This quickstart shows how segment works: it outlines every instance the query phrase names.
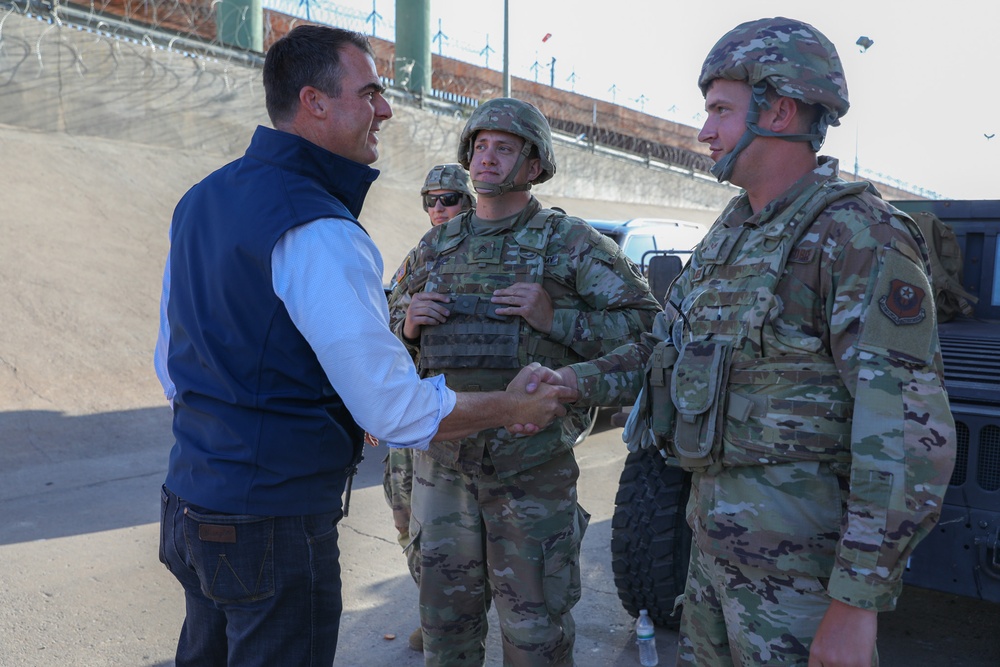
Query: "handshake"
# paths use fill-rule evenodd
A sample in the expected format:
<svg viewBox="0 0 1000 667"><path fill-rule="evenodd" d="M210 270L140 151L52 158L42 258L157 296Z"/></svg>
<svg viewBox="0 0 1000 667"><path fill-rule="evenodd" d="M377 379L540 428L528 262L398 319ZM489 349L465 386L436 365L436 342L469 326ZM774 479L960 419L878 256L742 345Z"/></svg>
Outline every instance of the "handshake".
<svg viewBox="0 0 1000 667"><path fill-rule="evenodd" d="M520 435L531 435L545 428L557 418L566 415L565 404L575 402L579 397L576 374L569 366L558 370L550 369L536 362L524 367L506 388L506 393L514 401L512 413L513 422L503 424L509 432Z"/></svg>

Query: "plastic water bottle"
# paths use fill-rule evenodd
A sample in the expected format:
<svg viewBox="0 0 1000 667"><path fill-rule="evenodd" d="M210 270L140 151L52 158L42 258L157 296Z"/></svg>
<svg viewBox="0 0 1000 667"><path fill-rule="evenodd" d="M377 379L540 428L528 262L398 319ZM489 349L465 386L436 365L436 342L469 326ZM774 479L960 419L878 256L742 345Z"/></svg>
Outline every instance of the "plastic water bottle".
<svg viewBox="0 0 1000 667"><path fill-rule="evenodd" d="M655 641L655 627L646 610L642 609L636 623L636 629L637 643L639 650L640 664L644 667L656 667L658 664L658 658Z"/></svg>

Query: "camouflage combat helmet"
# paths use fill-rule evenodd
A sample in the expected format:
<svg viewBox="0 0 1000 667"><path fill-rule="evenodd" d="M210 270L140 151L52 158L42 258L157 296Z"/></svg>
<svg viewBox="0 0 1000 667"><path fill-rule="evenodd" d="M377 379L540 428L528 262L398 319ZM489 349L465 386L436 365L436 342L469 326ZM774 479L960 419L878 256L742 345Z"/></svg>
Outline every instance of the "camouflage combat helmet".
<svg viewBox="0 0 1000 667"><path fill-rule="evenodd" d="M720 181L728 180L737 156L755 136L774 136L793 141L809 141L816 152L820 149L829 126L836 126L849 109L848 91L841 61L833 44L820 32L808 24L794 19L775 17L755 20L738 25L721 38L711 50L703 65L698 83L705 96L712 81L718 79L745 81L752 87L753 92L747 116L747 131L732 152L725 156L712 170ZM764 95L769 84L778 95L823 107L824 111L807 134L777 134L758 127L759 114L769 106Z"/></svg>
<svg viewBox="0 0 1000 667"><path fill-rule="evenodd" d="M475 194L472 188L469 174L462 165L455 163L447 163L434 166L428 173L422 188L420 192L421 196L432 190L445 190L457 192L463 195L464 208L468 208L474 205L475 199ZM428 210L425 204L423 209Z"/></svg>
<svg viewBox="0 0 1000 667"><path fill-rule="evenodd" d="M557 171L549 123L542 113L530 103L510 98L497 98L483 103L473 111L461 135L458 156L463 167L469 170L475 136L480 130L495 130L510 133L523 139L525 143L521 153L511 172L501 185L473 181L473 185L479 194L486 196L497 196L506 192L530 189L531 185L544 182L552 178ZM513 185L513 178L531 151L532 147L536 148L541 164L541 174L531 183L517 186Z"/></svg>

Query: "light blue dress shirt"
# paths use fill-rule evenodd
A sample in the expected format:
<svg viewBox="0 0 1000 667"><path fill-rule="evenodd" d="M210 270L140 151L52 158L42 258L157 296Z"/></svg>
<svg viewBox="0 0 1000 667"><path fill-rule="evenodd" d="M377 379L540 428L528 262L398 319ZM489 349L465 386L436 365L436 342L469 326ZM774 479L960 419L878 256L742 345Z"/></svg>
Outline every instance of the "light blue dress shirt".
<svg viewBox="0 0 1000 667"><path fill-rule="evenodd" d="M354 223L335 219L322 219L296 227L282 235L272 252L272 285L277 296L282 300L294 324L311 346L335 390L361 428L392 446L426 449L441 421L455 408L456 395L445 386L443 376L420 380L408 352L390 330L387 304L382 285L383 259L370 237ZM166 397L172 402L176 391L166 368L169 329L166 310L170 285L169 260L164 271L160 309L160 325L153 363Z"/></svg>

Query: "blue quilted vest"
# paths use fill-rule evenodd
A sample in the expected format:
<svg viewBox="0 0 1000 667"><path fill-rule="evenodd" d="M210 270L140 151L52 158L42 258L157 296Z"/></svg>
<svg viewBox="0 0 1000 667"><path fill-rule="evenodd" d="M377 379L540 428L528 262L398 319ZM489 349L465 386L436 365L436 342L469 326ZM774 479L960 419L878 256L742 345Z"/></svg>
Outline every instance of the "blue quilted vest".
<svg viewBox="0 0 1000 667"><path fill-rule="evenodd" d="M363 434L328 380L312 349L294 325L272 286L271 253L280 236L296 226L322 218L343 218L330 224L354 224L378 171L335 155L295 135L258 126L245 156L219 169L191 189L176 207L171 228L168 371L177 388L173 425L175 440L165 486L183 499L215 511L236 514L287 516L331 512L339 508L346 481L360 459Z"/></svg>

